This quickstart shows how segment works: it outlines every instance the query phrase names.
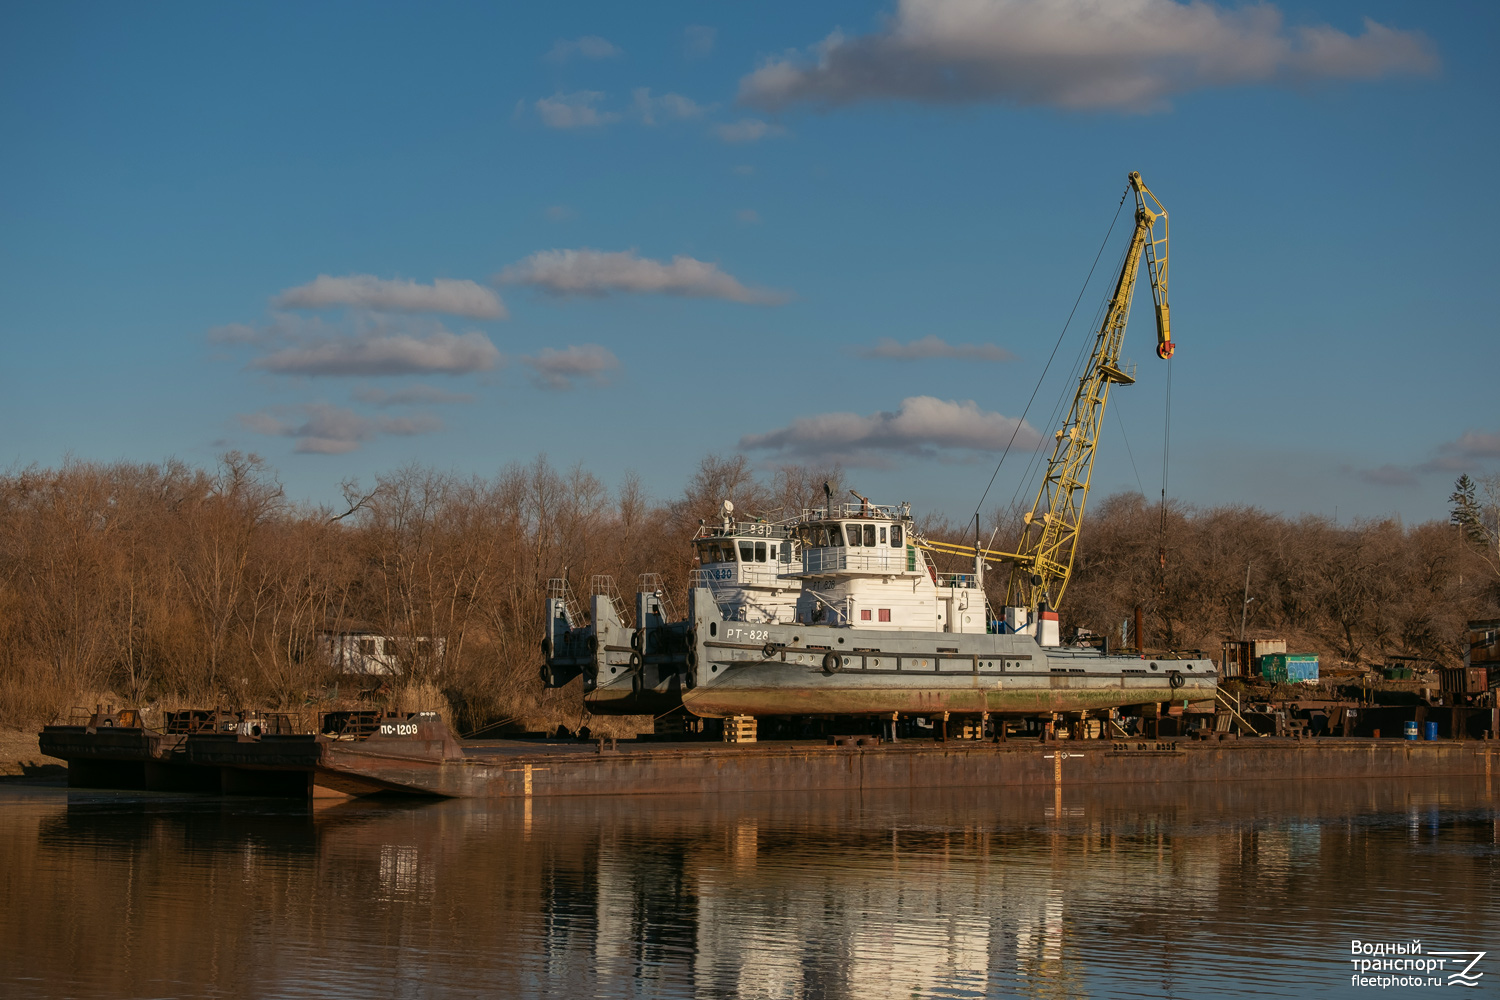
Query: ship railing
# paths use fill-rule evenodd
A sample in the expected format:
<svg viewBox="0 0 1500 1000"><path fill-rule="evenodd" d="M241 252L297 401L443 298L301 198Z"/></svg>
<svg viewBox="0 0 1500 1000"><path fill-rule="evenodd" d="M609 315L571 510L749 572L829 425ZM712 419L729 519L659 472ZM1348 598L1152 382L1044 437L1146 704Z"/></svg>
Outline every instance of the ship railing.
<svg viewBox="0 0 1500 1000"><path fill-rule="evenodd" d="M709 523L701 525L692 539L740 537L785 539L791 536L791 522L756 522Z"/></svg>
<svg viewBox="0 0 1500 1000"><path fill-rule="evenodd" d="M977 575L970 573L938 573L936 583L939 588L975 589L979 587Z"/></svg>
<svg viewBox="0 0 1500 1000"><path fill-rule="evenodd" d="M657 573L642 573L638 579L638 592L653 594L659 600L663 615L663 621L672 622L678 620L670 594L666 588L661 575Z"/></svg>
<svg viewBox="0 0 1500 1000"><path fill-rule="evenodd" d="M910 520L910 504L889 505L855 502L838 502L825 507L804 509L799 517L793 520L803 522L847 518L871 518L889 520Z"/></svg>
<svg viewBox="0 0 1500 1000"><path fill-rule="evenodd" d="M611 601L619 621L629 628L633 626L633 615L620 594L611 575L599 574L591 577L591 597L602 596Z"/></svg>
<svg viewBox="0 0 1500 1000"><path fill-rule="evenodd" d="M907 572L906 550L879 546L867 548L842 546L811 549L804 550L802 572L807 575L842 571L868 572L898 574Z"/></svg>
<svg viewBox="0 0 1500 1000"><path fill-rule="evenodd" d="M582 613L579 603L566 578L550 578L548 582L548 599L562 601L569 628L577 627L585 623L586 619Z"/></svg>

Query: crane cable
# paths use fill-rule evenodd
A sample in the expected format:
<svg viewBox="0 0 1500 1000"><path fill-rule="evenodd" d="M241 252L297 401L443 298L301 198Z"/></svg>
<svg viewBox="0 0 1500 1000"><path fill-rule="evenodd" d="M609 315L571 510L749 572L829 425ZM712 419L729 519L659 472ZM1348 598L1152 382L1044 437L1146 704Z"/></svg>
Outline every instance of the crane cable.
<svg viewBox="0 0 1500 1000"><path fill-rule="evenodd" d="M1165 551L1166 529L1166 494L1168 486L1170 455L1171 405L1172 397L1172 362L1169 357L1167 364L1166 397L1164 419L1164 442L1159 531L1159 562L1160 574L1159 595L1164 599L1166 582L1166 556Z"/></svg>
<svg viewBox="0 0 1500 1000"><path fill-rule="evenodd" d="M976 506L976 519L980 514L984 503L1002 466L1031 407L1061 344L1078 306L1085 292L1114 228L1123 205L1132 190L1127 185L1110 225L1072 308L1026 406L1014 429L988 484Z"/></svg>

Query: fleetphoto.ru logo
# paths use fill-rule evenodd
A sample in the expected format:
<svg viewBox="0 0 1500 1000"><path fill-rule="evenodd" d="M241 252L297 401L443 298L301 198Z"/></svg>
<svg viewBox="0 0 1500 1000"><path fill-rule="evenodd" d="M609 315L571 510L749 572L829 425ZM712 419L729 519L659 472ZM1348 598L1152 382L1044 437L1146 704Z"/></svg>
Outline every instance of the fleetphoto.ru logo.
<svg viewBox="0 0 1500 1000"><path fill-rule="evenodd" d="M1406 942L1363 942L1356 939L1351 941L1351 961L1355 969L1351 977L1351 986L1380 988L1401 987L1437 987L1452 986L1477 987L1484 974L1477 966L1488 952L1447 950L1425 952L1420 938Z"/></svg>

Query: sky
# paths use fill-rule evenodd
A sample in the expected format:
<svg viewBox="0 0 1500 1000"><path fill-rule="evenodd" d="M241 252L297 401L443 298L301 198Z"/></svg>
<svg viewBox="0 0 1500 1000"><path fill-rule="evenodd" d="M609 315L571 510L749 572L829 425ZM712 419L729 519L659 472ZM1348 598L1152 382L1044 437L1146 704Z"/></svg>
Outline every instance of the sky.
<svg viewBox="0 0 1500 1000"><path fill-rule="evenodd" d="M1031 448L1051 438L1130 230L1129 204L1110 228L1133 169L1168 209L1174 359L1161 362L1144 281L1124 344L1139 381L1111 395L1093 479L1095 495L1141 489L1185 503L1252 505L1294 516L1444 518L1455 477L1500 472L1495 308L1500 7L1482 2L1179 3L1174 0L909 0L900 4L11 3L0 9L0 466L14 469L74 460L212 463L228 449L264 455L294 500L334 504L342 484L414 464L481 477L540 455L616 484L631 471L658 500L676 496L705 455L745 455L757 468L838 462L861 493L961 519L1031 495Z"/></svg>

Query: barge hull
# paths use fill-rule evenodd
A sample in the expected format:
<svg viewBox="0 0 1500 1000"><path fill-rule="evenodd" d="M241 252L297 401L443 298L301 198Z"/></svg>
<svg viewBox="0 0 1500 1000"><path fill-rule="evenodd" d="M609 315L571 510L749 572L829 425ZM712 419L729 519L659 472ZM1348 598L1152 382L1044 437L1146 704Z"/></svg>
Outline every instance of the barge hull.
<svg viewBox="0 0 1500 1000"><path fill-rule="evenodd" d="M1279 779L1295 782L1356 779L1438 778L1492 775L1500 743L1448 741L1414 744L1393 740L1323 738L1315 741L1267 739L1204 743L1182 741L1064 741L1018 744L900 744L866 748L773 744L637 749L600 753L575 749L521 753L472 751L466 760L431 764L345 759L339 766L352 778L362 775L405 791L453 797L495 799L585 795L738 794L767 792L1119 785L1154 786L1179 783Z"/></svg>

